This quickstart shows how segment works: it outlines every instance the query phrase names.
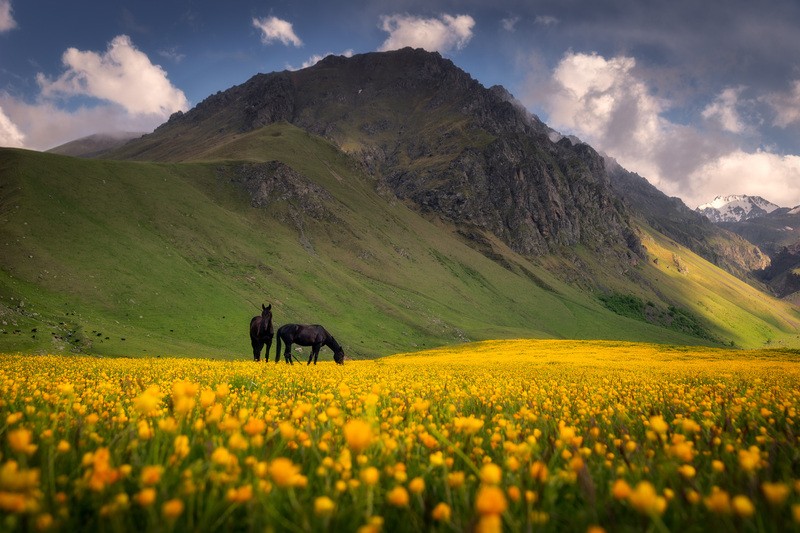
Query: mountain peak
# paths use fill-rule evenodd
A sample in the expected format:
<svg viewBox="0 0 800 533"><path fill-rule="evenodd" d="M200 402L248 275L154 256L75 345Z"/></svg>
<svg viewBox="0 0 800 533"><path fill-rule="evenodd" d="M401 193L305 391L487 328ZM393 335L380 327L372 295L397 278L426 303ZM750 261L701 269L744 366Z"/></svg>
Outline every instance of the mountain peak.
<svg viewBox="0 0 800 533"><path fill-rule="evenodd" d="M781 207L767 200L760 196L738 195L725 195L715 197L712 201L701 205L697 207L696 211L707 217L714 223L729 222L739 222L763 216L772 212Z"/></svg>

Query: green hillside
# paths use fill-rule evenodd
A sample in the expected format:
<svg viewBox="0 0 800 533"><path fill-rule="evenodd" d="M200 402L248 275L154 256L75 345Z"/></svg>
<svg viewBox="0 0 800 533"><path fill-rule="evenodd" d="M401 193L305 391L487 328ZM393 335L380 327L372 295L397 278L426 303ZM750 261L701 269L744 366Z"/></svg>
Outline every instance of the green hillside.
<svg viewBox="0 0 800 533"><path fill-rule="evenodd" d="M590 271L612 293L635 294L664 308L673 304L692 312L711 335L703 338L614 313L594 294L551 273L567 266L564 259L550 258L537 265L513 253L499 241L491 243L494 260L465 245L451 227L429 221L385 193L348 157L328 142L287 124L275 124L219 143L189 163L155 163L89 160L0 148L0 352L62 353L80 352L104 355L177 355L250 359L248 324L262 303L272 303L276 326L286 322L321 322L335 335L350 357L363 358L471 340L522 337L641 340L661 343L708 344L713 339L742 346L797 345L799 318L794 307L770 298L695 256L681 251L691 274L677 279L662 261L642 263L624 276L594 264ZM319 213L310 212L291 197L257 208L236 179L248 164L280 160L309 182L307 190L323 192ZM670 243L652 239L653 254L670 254Z"/></svg>

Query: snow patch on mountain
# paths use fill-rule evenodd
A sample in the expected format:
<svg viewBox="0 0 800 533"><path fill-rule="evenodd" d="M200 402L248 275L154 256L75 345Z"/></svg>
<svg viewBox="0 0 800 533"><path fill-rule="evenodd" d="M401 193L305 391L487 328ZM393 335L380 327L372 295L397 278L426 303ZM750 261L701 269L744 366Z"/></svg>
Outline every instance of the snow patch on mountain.
<svg viewBox="0 0 800 533"><path fill-rule="evenodd" d="M698 206L696 211L707 217L714 223L727 222L738 222L766 215L781 207L759 196L737 195L728 195L726 196L718 196L708 203Z"/></svg>

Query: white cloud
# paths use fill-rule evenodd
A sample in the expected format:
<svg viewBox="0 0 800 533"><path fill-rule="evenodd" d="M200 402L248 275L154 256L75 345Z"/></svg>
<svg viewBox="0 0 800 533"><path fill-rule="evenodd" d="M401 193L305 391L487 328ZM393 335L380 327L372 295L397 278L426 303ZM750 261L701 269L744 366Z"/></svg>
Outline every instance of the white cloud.
<svg viewBox="0 0 800 533"><path fill-rule="evenodd" d="M131 42L129 36L121 35L114 38L108 49L103 55L90 51L84 52L71 47L63 54L62 61L67 70L55 80L51 80L41 73L36 76L44 98L56 96L87 96L116 103L124 107L131 114L150 114L165 117L176 111L188 109L188 102L183 92L173 86L168 79L166 73L160 66L152 64L147 55L137 49Z"/></svg>
<svg viewBox="0 0 800 533"><path fill-rule="evenodd" d="M719 124L723 129L732 133L742 133L745 128L737 111L738 100L743 88L727 88L711 103L703 110L702 115L705 119L713 121Z"/></svg>
<svg viewBox="0 0 800 533"><path fill-rule="evenodd" d="M693 207L720 194L758 194L776 203L787 206L800 205L800 157L792 155L784 156L764 151L752 153L742 150L730 134L748 129L736 111L740 89L727 89L705 110L704 117L724 127L725 131L716 128L705 130L672 122L665 117L665 112L670 110L670 102L655 97L648 84L636 71L634 58L621 56L607 59L599 55L568 52L546 79L535 73L529 78L524 99L534 107L541 107L549 125L564 133L577 135L599 150L617 159L622 166L643 176L667 194L680 197Z"/></svg>
<svg viewBox="0 0 800 533"><path fill-rule="evenodd" d="M17 27L17 24L13 17L12 13L11 0L0 0L0 33L4 32L9 31Z"/></svg>
<svg viewBox="0 0 800 533"><path fill-rule="evenodd" d="M520 19L521 18L518 16L511 17L502 19L501 23L504 29L509 32L513 32L516 30L516 26Z"/></svg>
<svg viewBox="0 0 800 533"><path fill-rule="evenodd" d="M645 84L635 78L632 73L635 63L634 58L618 57L608 60L596 54L580 54L568 53L553 72L551 89L546 99L551 120L559 127L578 132L592 142L601 142L631 155L640 154L658 137L663 134L664 125L659 117L663 107L661 101L651 96Z"/></svg>
<svg viewBox="0 0 800 533"><path fill-rule="evenodd" d="M390 34L378 51L396 50L407 46L445 53L455 49L462 50L472 38L475 21L470 15L461 15L453 16L444 14L437 18L424 18L407 15L394 14L381 16L381 29Z"/></svg>
<svg viewBox="0 0 800 533"><path fill-rule="evenodd" d="M764 99L772 108L775 113L773 124L778 127L785 128L795 123L800 122L800 79L793 82L792 90L784 93L774 93L767 96Z"/></svg>
<svg viewBox="0 0 800 533"><path fill-rule="evenodd" d="M23 147L25 137L18 128L5 113L2 107L0 107L0 146L5 147Z"/></svg>
<svg viewBox="0 0 800 533"><path fill-rule="evenodd" d="M266 18L252 18L252 25L262 31L261 39L263 44L270 44L276 40L281 42L285 45L292 45L299 48L303 44L299 37L294 32L292 23L273 16Z"/></svg>

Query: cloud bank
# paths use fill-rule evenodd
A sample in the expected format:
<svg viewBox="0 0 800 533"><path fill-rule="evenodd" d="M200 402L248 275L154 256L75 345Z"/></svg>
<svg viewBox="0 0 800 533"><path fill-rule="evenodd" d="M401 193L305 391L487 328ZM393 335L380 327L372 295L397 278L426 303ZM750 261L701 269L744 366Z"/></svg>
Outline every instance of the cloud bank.
<svg viewBox="0 0 800 533"><path fill-rule="evenodd" d="M748 129L739 111L742 88L726 88L700 112L704 120L700 125L688 126L666 119L672 103L655 95L647 81L637 70L635 58L623 56L608 58L595 54L568 52L547 76L530 75L524 97L529 104L542 106L550 125L564 133L575 134L599 150L617 159L622 166L642 175L667 194L680 196L692 207L709 200L718 194L729 193L760 195L781 205L792 206L800 204L800 157L771 153L765 150L750 152L742 149L733 135ZM782 108L781 123L800 119L800 84L797 84L797 103L793 92L773 97L772 106ZM798 116L792 115L791 109L798 110Z"/></svg>
<svg viewBox="0 0 800 533"><path fill-rule="evenodd" d="M395 50L406 47L421 48L430 51L445 53L455 50L462 50L472 38L475 21L470 15L461 15L453 16L444 14L437 18L423 18L410 15L393 14L381 16L380 28L390 34L378 50L383 51Z"/></svg>
<svg viewBox="0 0 800 533"><path fill-rule="evenodd" d="M291 45L298 47L303 45L302 41L294 32L292 23L273 16L266 18L253 18L252 22L253 26L261 30L261 41L265 44L271 44L276 41L279 41L286 46Z"/></svg>
<svg viewBox="0 0 800 533"><path fill-rule="evenodd" d="M5 113L0 119L0 145L21 145L27 148L43 150L92 133L115 131L150 131L175 112L188 110L189 103L183 92L172 85L163 69L151 62L147 55L136 48L128 36L120 35L113 39L104 53L69 49L61 56L65 71L53 80L41 73L36 74L40 92L35 102L30 103L0 92L0 105ZM88 103L73 109L67 109L67 105L77 98Z"/></svg>

